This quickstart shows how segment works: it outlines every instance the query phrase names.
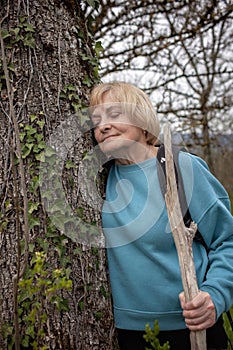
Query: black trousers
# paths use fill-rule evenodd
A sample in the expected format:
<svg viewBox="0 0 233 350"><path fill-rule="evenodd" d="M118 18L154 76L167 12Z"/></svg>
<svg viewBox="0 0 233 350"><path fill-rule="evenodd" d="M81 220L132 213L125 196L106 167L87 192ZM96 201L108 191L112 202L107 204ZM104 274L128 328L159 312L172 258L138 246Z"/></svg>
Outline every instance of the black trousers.
<svg viewBox="0 0 233 350"><path fill-rule="evenodd" d="M190 333L188 329L183 330L167 331L160 331L158 336L161 346L168 341L170 346L170 350L191 350L190 341ZM117 329L118 339L120 350L145 350L146 345L149 349L149 344L143 339L144 331L137 331ZM224 330L222 322L223 322L221 317L215 325L207 330L207 350L226 350L228 340Z"/></svg>

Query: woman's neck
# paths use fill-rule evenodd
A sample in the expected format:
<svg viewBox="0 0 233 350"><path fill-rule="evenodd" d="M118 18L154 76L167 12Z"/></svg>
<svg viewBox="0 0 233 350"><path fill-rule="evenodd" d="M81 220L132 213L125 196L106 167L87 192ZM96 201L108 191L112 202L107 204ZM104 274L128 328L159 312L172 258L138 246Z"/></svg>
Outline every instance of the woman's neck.
<svg viewBox="0 0 233 350"><path fill-rule="evenodd" d="M116 158L115 163L121 165L128 165L142 162L148 159L153 158L157 156L157 151L158 151L157 147L152 146L154 145L147 144L147 146L139 149L140 150L135 149L133 153L134 154L128 154L123 158Z"/></svg>

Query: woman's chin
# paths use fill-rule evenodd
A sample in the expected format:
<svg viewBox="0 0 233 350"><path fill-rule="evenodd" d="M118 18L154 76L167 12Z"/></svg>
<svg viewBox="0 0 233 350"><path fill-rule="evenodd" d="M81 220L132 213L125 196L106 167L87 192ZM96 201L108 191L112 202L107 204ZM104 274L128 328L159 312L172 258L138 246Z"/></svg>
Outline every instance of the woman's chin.
<svg viewBox="0 0 233 350"><path fill-rule="evenodd" d="M113 159L125 158L127 153L124 148L118 147L119 148L113 147L112 148L109 144L107 147L101 147L101 151L108 157L115 158Z"/></svg>

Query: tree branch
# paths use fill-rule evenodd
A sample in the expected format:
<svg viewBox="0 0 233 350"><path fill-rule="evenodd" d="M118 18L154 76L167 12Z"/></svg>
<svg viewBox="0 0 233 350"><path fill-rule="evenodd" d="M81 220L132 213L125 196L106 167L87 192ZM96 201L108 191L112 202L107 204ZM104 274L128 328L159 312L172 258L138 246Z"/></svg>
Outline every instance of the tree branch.
<svg viewBox="0 0 233 350"><path fill-rule="evenodd" d="M186 300L189 301L193 299L198 293L198 288L192 249L192 242L196 232L197 226L193 221L188 229L184 224L179 201L174 166L171 143L171 136L168 124L166 124L164 130L164 138L166 162L167 186L167 191L165 197L169 220L178 255L181 272L182 281ZM190 336L191 344L191 350L206 350L206 332L204 329L203 331L191 332Z"/></svg>

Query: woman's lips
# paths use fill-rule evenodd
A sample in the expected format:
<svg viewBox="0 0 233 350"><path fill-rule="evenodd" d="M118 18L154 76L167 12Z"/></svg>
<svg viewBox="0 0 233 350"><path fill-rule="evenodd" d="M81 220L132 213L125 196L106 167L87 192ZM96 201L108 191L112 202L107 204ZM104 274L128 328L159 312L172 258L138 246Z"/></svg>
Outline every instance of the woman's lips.
<svg viewBox="0 0 233 350"><path fill-rule="evenodd" d="M109 141L117 136L118 135L110 135L106 137L105 137L103 141L101 142L104 142Z"/></svg>

